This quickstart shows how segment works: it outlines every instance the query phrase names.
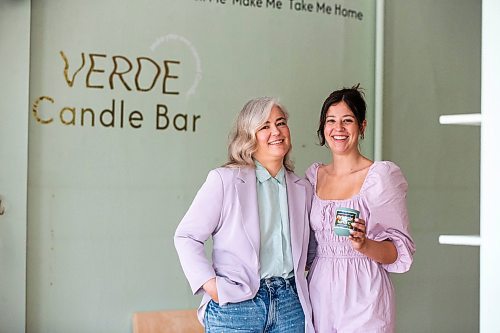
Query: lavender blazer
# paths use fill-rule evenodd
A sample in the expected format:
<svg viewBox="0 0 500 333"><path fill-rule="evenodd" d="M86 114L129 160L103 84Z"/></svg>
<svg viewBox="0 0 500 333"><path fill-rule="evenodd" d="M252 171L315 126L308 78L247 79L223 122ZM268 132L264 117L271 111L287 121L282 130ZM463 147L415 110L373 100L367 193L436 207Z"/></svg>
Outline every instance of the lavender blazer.
<svg viewBox="0 0 500 333"><path fill-rule="evenodd" d="M256 295L260 285L259 266L260 232L255 170L251 168L223 168L210 171L206 180L198 192L187 212L176 230L174 240L182 267L194 294L203 294L203 299L198 311L198 317L203 323L204 312L210 297L203 291L202 284L215 277L218 290L219 304L233 303L251 299ZM310 230L309 220L312 198L312 188L309 182L300 178L291 172L286 172L286 178L293 263L298 295L305 314L306 332L314 332L312 324L312 313L307 283L305 277L305 268ZM204 242L211 236L213 240L212 263L205 256Z"/></svg>

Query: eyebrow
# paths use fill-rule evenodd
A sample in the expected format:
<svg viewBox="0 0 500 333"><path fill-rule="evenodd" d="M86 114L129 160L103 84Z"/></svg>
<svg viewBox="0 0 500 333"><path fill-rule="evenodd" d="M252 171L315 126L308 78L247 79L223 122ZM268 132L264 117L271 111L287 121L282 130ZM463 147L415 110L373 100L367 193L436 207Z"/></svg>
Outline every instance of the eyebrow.
<svg viewBox="0 0 500 333"><path fill-rule="evenodd" d="M279 118L278 118L274 121L277 122L283 120L287 121L286 120L286 118L285 117L281 117ZM269 124L270 122L271 121L267 121L263 124Z"/></svg>
<svg viewBox="0 0 500 333"><path fill-rule="evenodd" d="M343 117L341 118L346 117L355 118L355 116L349 115L344 115L340 117ZM333 115L327 115L326 118L335 118L335 116Z"/></svg>

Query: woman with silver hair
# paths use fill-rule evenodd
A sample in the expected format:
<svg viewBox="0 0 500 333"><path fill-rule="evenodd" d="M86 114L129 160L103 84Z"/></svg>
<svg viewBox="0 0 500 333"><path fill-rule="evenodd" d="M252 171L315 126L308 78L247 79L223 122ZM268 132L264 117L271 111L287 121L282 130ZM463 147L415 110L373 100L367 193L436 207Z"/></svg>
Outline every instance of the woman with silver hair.
<svg viewBox="0 0 500 333"><path fill-rule="evenodd" d="M232 132L228 149L228 162L222 167L210 171L175 233L175 244L182 267L194 294L202 294L203 298L197 314L208 332L313 332L310 301L304 273L309 239L309 214L311 207L312 189L310 184L293 173L293 166L289 158L291 143L287 111L275 98L263 97L250 100L239 113ZM212 261L206 260L204 244L210 236L213 240Z"/></svg>

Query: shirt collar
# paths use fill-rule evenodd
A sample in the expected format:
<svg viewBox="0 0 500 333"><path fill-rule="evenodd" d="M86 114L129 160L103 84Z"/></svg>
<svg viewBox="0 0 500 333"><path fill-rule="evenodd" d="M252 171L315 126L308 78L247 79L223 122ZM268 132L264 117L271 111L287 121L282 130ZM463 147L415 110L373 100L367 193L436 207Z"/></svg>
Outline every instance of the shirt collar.
<svg viewBox="0 0 500 333"><path fill-rule="evenodd" d="M262 183L270 179L271 178L273 178L265 167L263 167L261 163L256 160L254 160L256 167L256 176L259 182ZM277 174L274 178L281 184L284 184L285 178L285 171L283 165Z"/></svg>

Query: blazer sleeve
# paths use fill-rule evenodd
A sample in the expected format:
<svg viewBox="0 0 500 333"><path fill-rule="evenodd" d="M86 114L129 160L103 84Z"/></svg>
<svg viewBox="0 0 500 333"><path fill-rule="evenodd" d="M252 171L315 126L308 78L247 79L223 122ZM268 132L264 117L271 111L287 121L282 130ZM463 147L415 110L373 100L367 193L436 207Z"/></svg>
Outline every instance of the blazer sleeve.
<svg viewBox="0 0 500 333"><path fill-rule="evenodd" d="M222 179L220 175L215 169L209 172L205 182L197 193L190 207L178 226L174 236L174 241L181 265L192 290L193 294L201 293L203 284L209 280L216 277L214 269L212 265L205 255L205 248L204 243L213 233L217 228L221 216L224 192Z"/></svg>
<svg viewBox="0 0 500 333"><path fill-rule="evenodd" d="M309 188L308 199L307 211L309 219L308 220L309 225L310 225L310 221L312 205L313 198L315 191L316 178L317 170L319 166L319 163L313 163L306 171L305 178L310 184ZM307 258L306 265L306 270L310 269L314 260L316 256L317 248L317 243L314 230L310 227L310 236L308 246Z"/></svg>
<svg viewBox="0 0 500 333"><path fill-rule="evenodd" d="M317 248L317 243L314 232L311 227L310 229L310 235L309 239L307 256L306 265L306 270L310 270L311 267L314 260L316 256Z"/></svg>

